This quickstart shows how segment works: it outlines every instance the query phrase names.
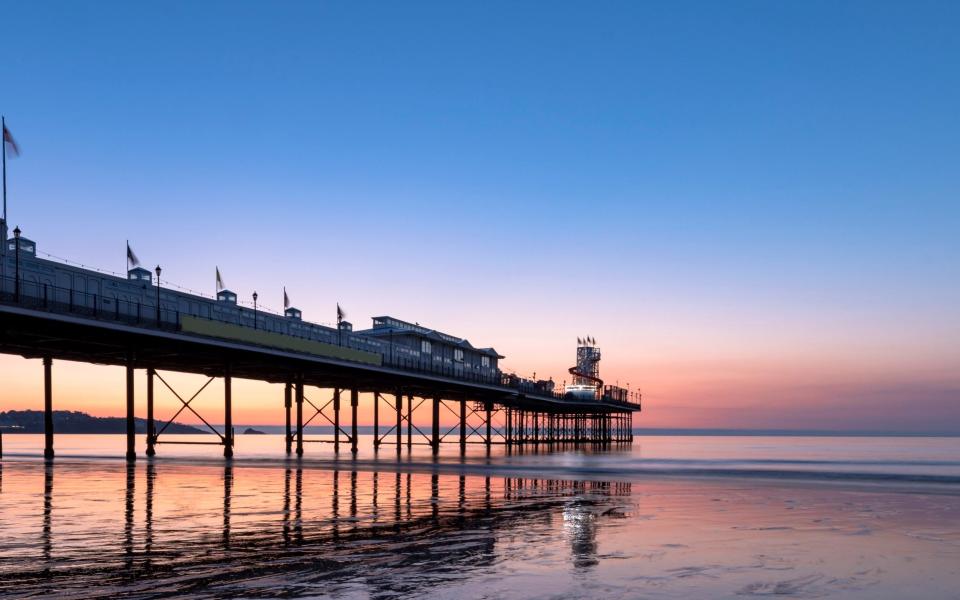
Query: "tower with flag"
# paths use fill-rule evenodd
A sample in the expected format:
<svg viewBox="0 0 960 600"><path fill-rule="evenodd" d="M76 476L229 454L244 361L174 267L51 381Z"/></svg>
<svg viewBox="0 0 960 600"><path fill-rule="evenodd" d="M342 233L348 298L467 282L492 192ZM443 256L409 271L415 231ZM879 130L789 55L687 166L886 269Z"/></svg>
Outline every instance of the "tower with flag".
<svg viewBox="0 0 960 600"><path fill-rule="evenodd" d="M302 313L299 309L292 306L290 299L284 285L283 292L284 313L287 317L298 320L302 320Z"/></svg>
<svg viewBox="0 0 960 600"><path fill-rule="evenodd" d="M352 324L344 319L346 315L338 302L336 305L336 318L337 326L338 344L342 344L343 332L352 332Z"/></svg>
<svg viewBox="0 0 960 600"><path fill-rule="evenodd" d="M237 304L237 295L233 292L225 287L223 279L218 266L215 266L215 275L216 295L218 300L232 304Z"/></svg>
<svg viewBox="0 0 960 600"><path fill-rule="evenodd" d="M128 280L142 282L150 285L153 281L153 276L151 272L141 266L139 259L132 249L128 240L126 243L126 259Z"/></svg>

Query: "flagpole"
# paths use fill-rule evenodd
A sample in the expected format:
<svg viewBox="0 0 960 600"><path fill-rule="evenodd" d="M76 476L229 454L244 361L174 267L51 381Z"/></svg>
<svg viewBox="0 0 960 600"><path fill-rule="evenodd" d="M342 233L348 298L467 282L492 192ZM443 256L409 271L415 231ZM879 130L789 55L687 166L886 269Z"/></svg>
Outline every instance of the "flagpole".
<svg viewBox="0 0 960 600"><path fill-rule="evenodd" d="M3 221L7 223L7 196L6 173L6 138L5 117L0 116L0 123L2 123L2 134L3 139L2 143L3 147L2 152L3 157L2 162L3 195Z"/></svg>

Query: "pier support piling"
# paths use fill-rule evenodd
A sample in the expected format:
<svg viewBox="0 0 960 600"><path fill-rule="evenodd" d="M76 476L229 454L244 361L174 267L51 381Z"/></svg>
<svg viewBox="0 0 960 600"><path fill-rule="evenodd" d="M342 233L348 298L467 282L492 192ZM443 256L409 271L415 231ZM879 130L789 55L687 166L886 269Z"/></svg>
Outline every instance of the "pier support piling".
<svg viewBox="0 0 960 600"><path fill-rule="evenodd" d="M431 443L433 454L436 455L439 453L440 439L440 427L439 423L440 413L440 406L441 400L439 396L435 396L433 399L432 408L432 432Z"/></svg>
<svg viewBox="0 0 960 600"><path fill-rule="evenodd" d="M492 416L492 403L486 401L484 405L485 411L485 422L486 420L485 437L486 437L485 441L487 449L489 450L492 444L492 422L491 424Z"/></svg>
<svg viewBox="0 0 960 600"><path fill-rule="evenodd" d="M412 434L413 426L412 422L414 406L413 401L414 397L412 395L408 395L407 412L407 446L408 452L412 450Z"/></svg>
<svg viewBox="0 0 960 600"><path fill-rule="evenodd" d="M341 392L339 388L335 388L334 391L333 403L334 407L334 448L335 454L339 454L340 440L340 416Z"/></svg>
<svg viewBox="0 0 960 600"><path fill-rule="evenodd" d="M147 368L147 435L146 456L151 457L156 456L155 444L156 430L154 412L154 382L155 370L152 368Z"/></svg>
<svg viewBox="0 0 960 600"><path fill-rule="evenodd" d="M126 366L126 461L136 461L135 438L135 410L134 403L135 397L134 374L134 358L132 353L127 355Z"/></svg>
<svg viewBox="0 0 960 600"><path fill-rule="evenodd" d="M373 416L374 424L374 449L375 453L378 452L380 444L379 427L379 410L380 396L379 392L374 392L374 412Z"/></svg>
<svg viewBox="0 0 960 600"><path fill-rule="evenodd" d="M467 401L463 398L460 402L459 443L461 455L466 454L466 438L467 416Z"/></svg>
<svg viewBox="0 0 960 600"><path fill-rule="evenodd" d="M232 420L232 375L230 365L226 365L224 371L224 457L229 459L233 457L233 440L234 436Z"/></svg>
<svg viewBox="0 0 960 600"><path fill-rule="evenodd" d="M285 453L290 456L292 449L291 415L292 401L292 384L286 381L284 389L285 426Z"/></svg>
<svg viewBox="0 0 960 600"><path fill-rule="evenodd" d="M402 416L403 396L401 392L398 390L395 394L396 427L396 448L397 454L401 454L402 444Z"/></svg>
<svg viewBox="0 0 960 600"><path fill-rule="evenodd" d="M296 453L298 457L303 456L303 412L304 390L304 384L302 375L297 378L295 389L296 417Z"/></svg>
<svg viewBox="0 0 960 600"><path fill-rule="evenodd" d="M52 359L49 357L43 357L44 377L44 455L45 459L51 459L54 457L53 436L54 432L53 428L52 399Z"/></svg>
<svg viewBox="0 0 960 600"><path fill-rule="evenodd" d="M351 388L351 454L356 455L358 451L358 422L357 424L358 412L359 396L357 388Z"/></svg>

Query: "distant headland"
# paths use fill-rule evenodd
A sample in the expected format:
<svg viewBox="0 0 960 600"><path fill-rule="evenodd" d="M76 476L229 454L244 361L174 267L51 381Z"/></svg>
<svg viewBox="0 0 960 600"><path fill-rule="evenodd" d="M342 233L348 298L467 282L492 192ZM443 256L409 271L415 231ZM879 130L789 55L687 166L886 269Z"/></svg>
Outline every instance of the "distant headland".
<svg viewBox="0 0 960 600"><path fill-rule="evenodd" d="M79 411L61 411L53 411L53 428L56 433L77 434L121 434L126 432L126 420L121 417L95 417ZM6 434L22 433L33 434L44 432L44 411L26 410L0 412L0 431ZM171 423L164 433L179 434L201 434L206 432L195 427L178 423ZM144 435L147 431L147 420L135 417L135 432ZM163 424L157 423L158 428Z"/></svg>

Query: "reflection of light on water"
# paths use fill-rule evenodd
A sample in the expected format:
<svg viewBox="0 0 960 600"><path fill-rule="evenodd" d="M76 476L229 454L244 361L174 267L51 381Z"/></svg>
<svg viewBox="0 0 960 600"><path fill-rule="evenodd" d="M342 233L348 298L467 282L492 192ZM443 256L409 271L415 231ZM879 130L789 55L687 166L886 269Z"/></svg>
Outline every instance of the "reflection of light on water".
<svg viewBox="0 0 960 600"><path fill-rule="evenodd" d="M282 469L232 462L213 465L151 461L133 464L62 459L55 463L20 461L5 465L3 494L0 509L0 537L10 542L0 548L0 597L6 591L29 592L31 584L64 592L95 589L127 577L183 590L204 585L222 571L263 578L264 589L310 587L320 564L326 576L345 584L375 568L379 573L366 584L373 591L411 587L408 592L446 583L450 572L468 573L490 568L516 535L523 538L522 553L556 549L566 564L593 565L593 526L586 521L584 531L566 536L551 523L572 501L592 492L597 495L581 510L569 505L585 519L606 502L607 483L526 478L450 477L434 473L393 473L307 468L291 461ZM26 555L36 558L28 569L22 565ZM571 560L566 538L572 539L575 557ZM274 572L283 574L283 583L278 583ZM617 493L629 494L629 486Z"/></svg>
<svg viewBox="0 0 960 600"><path fill-rule="evenodd" d="M82 461L58 457L56 463L7 459L0 472L0 595L105 597L120 590L127 597L149 597L159 589L170 595L237 597L359 596L380 598L461 597L527 598L727 597L789 591L791 596L818 597L864 592L856 597L895 596L876 592L917 588L919 597L954 597L960 553L956 490L943 485L935 493L870 490L862 487L781 485L765 482L646 478L642 483L351 470L343 462L338 473L289 460L283 466L217 463L209 465L159 460L128 467L121 461Z"/></svg>
<svg viewBox="0 0 960 600"><path fill-rule="evenodd" d="M583 568L591 567L597 564L597 546L596 539L597 529L596 516L591 509L592 505L577 501L567 505L563 511L564 532L570 543L573 557L574 567Z"/></svg>

